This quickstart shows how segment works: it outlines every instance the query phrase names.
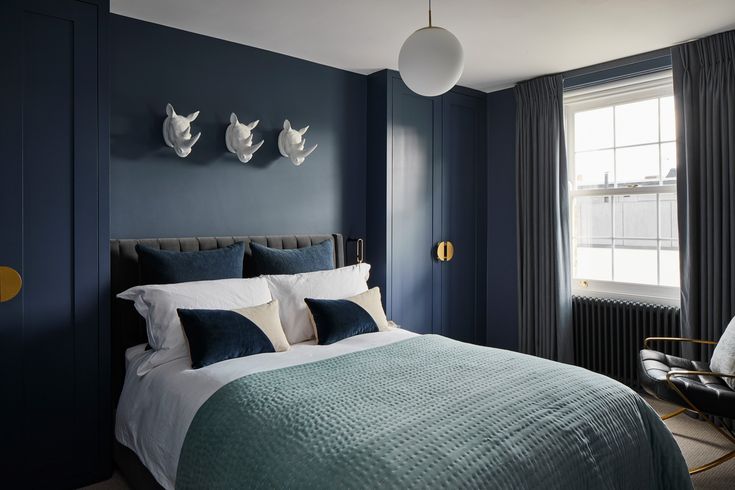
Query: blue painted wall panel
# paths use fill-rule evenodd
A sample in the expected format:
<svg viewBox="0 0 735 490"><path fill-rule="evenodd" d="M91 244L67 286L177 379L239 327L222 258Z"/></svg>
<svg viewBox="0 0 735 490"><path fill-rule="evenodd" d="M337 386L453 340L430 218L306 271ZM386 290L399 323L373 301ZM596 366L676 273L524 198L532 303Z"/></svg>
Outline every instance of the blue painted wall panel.
<svg viewBox="0 0 735 490"><path fill-rule="evenodd" d="M453 89L442 98L441 227L441 239L451 241L455 252L451 261L440 263L442 298L442 334L461 341L484 344L486 325L485 321L486 217L486 199L484 183L486 179L486 126L485 93L464 93Z"/></svg>
<svg viewBox="0 0 735 490"><path fill-rule="evenodd" d="M367 77L262 50L127 18L111 15L111 234L113 238L245 234L283 234L333 232L361 236L365 233L366 114ZM187 159L178 158L163 142L161 130L166 102L171 102L179 113L202 111L192 127L203 134ZM266 139L263 146L246 165L225 149L224 134L233 110L245 123L259 118L254 140ZM276 143L284 118L289 118L295 127L312 126L306 135L308 144L318 143L318 149L298 168L279 155Z"/></svg>
<svg viewBox="0 0 735 490"><path fill-rule="evenodd" d="M513 88L487 94L488 163L487 174L488 221L487 232L487 326L486 341L489 346L514 350L518 350L518 300L516 194L515 130L516 110Z"/></svg>
<svg viewBox="0 0 735 490"><path fill-rule="evenodd" d="M401 80L397 79L391 83L392 103L392 156L385 164L390 168L389 208L391 213L390 248L390 273L385 295L391 298L391 315L394 321L409 330L420 333L442 333L438 316L437 288L432 289L432 284L437 284L439 269L431 254L432 247L440 238L441 234L438 211L442 208L437 202L440 192L435 190L440 178L440 145L441 99L429 98L415 94Z"/></svg>
<svg viewBox="0 0 735 490"><path fill-rule="evenodd" d="M13 449L3 453L2 482L6 488L78 488L111 475L111 409L109 400L108 269L109 244L107 203L108 129L105 26L109 7L107 0L15 0L8 3L0 19L4 68L0 77L0 102L6 115L0 123L0 145L6 158L0 166L0 182L4 183L0 209L0 221L5 225L0 240L0 264L16 268L24 282L18 295L0 306L0 390L3 394L0 417L7 422L3 428L3 448ZM39 144L37 135L44 135L43 144Z"/></svg>

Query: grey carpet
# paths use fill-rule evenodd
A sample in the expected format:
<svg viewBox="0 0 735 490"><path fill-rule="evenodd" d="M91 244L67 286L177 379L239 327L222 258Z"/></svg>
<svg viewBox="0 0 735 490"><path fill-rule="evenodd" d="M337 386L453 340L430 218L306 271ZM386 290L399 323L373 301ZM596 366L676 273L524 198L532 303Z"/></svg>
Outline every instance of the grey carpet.
<svg viewBox="0 0 735 490"><path fill-rule="evenodd" d="M664 421L674 435L684 455L689 467L702 465L725 454L733 448L726 439L707 423L690 417L684 414ZM692 479L694 486L697 490L716 490L723 489L732 490L735 486L735 458L715 468L693 476ZM648 397L643 397L660 415L672 412L679 407Z"/></svg>
<svg viewBox="0 0 735 490"><path fill-rule="evenodd" d="M110 479L85 487L79 490L132 490L131 488L119 473L116 470Z"/></svg>
<svg viewBox="0 0 735 490"><path fill-rule="evenodd" d="M703 464L724 454L728 451L727 443L721 435L706 423L694 419L683 414L665 422L674 435L681 448L690 467ZM735 486L735 458L713 469L694 476L693 481L696 490L732 490ZM111 479L85 488L84 490L130 490L124 479L116 472ZM672 413L676 406L647 397L644 397L659 414Z"/></svg>

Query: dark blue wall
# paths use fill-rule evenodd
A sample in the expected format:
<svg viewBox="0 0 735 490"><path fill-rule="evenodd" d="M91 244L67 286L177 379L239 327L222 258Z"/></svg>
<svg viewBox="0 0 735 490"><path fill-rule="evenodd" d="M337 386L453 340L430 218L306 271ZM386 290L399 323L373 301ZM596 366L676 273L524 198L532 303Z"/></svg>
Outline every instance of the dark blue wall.
<svg viewBox="0 0 735 490"><path fill-rule="evenodd" d="M113 238L246 234L286 234L334 232L362 236L365 230L366 117L366 77L278 54L128 18L111 15L111 234ZM161 127L167 102L171 102L179 113L201 112L192 129L203 133L189 157L181 159L163 143ZM246 165L225 149L224 134L233 110L245 123L259 118L254 140L266 139L263 146ZM318 149L298 168L279 155L276 143L284 118L289 118L295 127L312 126L306 135L308 144L318 143Z"/></svg>
<svg viewBox="0 0 735 490"><path fill-rule="evenodd" d="M500 348L518 350L518 291L517 266L516 186L515 135L516 108L513 88L487 94L488 167L487 171L488 181L487 272L487 345Z"/></svg>

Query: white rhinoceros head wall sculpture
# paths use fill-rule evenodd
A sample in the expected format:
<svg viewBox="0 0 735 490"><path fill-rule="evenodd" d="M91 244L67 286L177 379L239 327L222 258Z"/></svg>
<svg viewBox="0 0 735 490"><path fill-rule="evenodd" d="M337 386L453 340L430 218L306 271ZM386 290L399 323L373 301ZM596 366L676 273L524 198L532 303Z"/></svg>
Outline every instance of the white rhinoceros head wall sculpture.
<svg viewBox="0 0 735 490"><path fill-rule="evenodd" d="M166 145L174 149L177 155L182 158L188 156L195 144L201 136L201 131L192 137L191 132L191 123L199 116L199 111L194 112L186 116L177 115L170 102L166 107L167 116L163 124L163 134Z"/></svg>
<svg viewBox="0 0 735 490"><path fill-rule="evenodd" d="M292 129L289 120L284 121L283 129L280 133L278 139L278 147L281 155L290 159L294 165L298 166L302 164L307 156L308 156L316 149L317 144L305 150L305 140L303 136L309 128L309 125L299 130Z"/></svg>
<svg viewBox="0 0 735 490"><path fill-rule="evenodd" d="M253 137L252 130L259 124L259 119L247 124L240 123L235 113L232 113L230 117L230 124L227 128L225 136L225 140L227 148L230 152L236 154L238 158L242 163L246 163L250 161L253 155L262 145L263 140L253 146L252 141Z"/></svg>

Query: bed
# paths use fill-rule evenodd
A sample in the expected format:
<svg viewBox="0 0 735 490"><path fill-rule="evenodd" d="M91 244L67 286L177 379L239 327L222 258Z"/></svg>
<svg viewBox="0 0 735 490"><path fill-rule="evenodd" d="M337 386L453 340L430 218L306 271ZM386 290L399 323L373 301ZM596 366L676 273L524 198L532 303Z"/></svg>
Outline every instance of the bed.
<svg viewBox="0 0 735 490"><path fill-rule="evenodd" d="M417 335L402 329L358 335L327 346L316 346L313 341L296 344L290 350L227 360L193 371L185 358L159 366L141 378L134 370L145 354L145 331L136 312L127 303L114 300L113 347L120 364L116 374L125 380L116 412L115 455L117 466L136 488L375 488L471 488L692 488L686 466L675 440L651 408L633 391L609 378L578 368L512 352L471 345L432 335ZM238 241L255 241L280 248L299 248L330 239L335 242L335 266L344 266L344 252L339 234L290 237L236 237L148 241L143 243L171 250L194 250L223 247ZM112 242L113 294L135 285L138 279L134 239Z"/></svg>

